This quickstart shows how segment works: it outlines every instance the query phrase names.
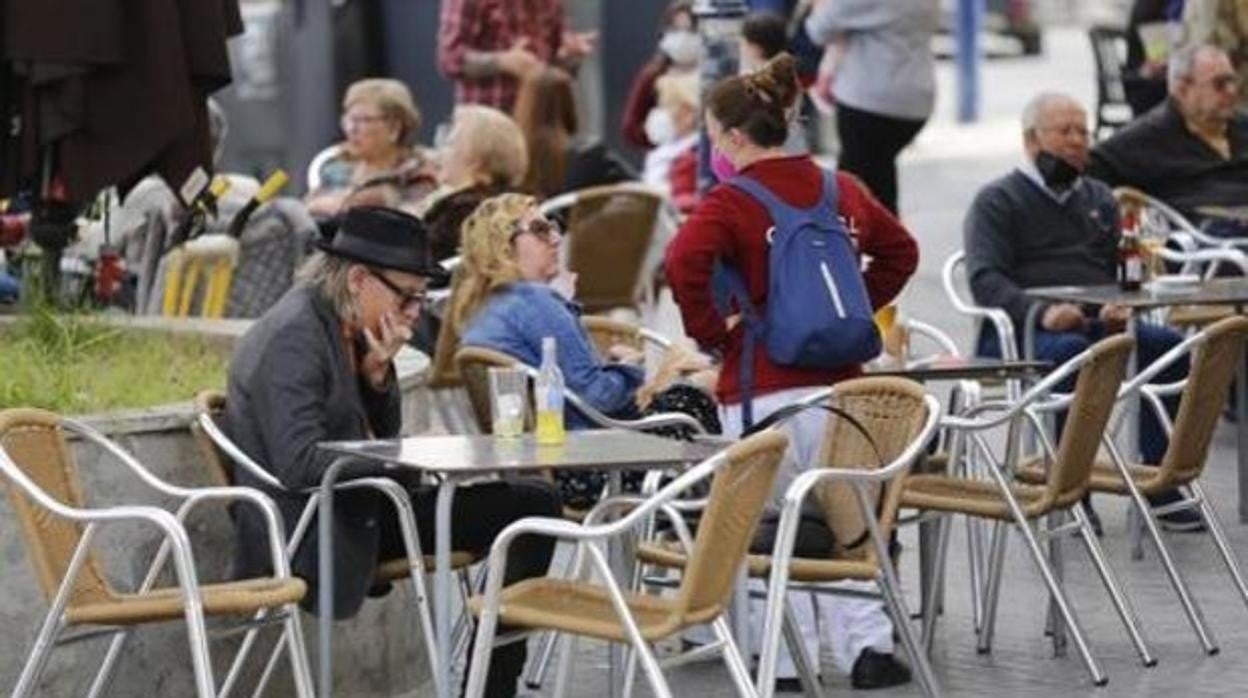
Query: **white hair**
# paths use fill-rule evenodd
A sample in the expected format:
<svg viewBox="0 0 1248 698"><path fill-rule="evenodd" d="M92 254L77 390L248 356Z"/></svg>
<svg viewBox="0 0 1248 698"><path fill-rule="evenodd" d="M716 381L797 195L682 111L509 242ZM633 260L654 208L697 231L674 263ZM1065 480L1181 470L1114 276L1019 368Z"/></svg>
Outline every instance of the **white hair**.
<svg viewBox="0 0 1248 698"><path fill-rule="evenodd" d="M1078 105L1078 101L1069 95L1064 93L1053 91L1043 91L1032 97L1026 104L1022 112L1021 120L1024 133L1033 132L1037 127L1041 116L1050 106L1062 102Z"/></svg>
<svg viewBox="0 0 1248 698"><path fill-rule="evenodd" d="M1200 56L1209 54L1218 55L1225 54L1219 47L1208 44L1196 44L1186 46L1171 54L1168 61L1167 70L1167 88L1172 94L1184 80L1190 79L1195 69L1195 65Z"/></svg>

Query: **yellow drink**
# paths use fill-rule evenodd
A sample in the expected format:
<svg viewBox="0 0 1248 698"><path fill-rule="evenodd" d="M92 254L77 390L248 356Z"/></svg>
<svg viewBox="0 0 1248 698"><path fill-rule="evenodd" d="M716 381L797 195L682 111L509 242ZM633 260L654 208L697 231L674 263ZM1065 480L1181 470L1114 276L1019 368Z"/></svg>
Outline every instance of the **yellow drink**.
<svg viewBox="0 0 1248 698"><path fill-rule="evenodd" d="M1147 236L1140 239L1141 250L1145 260L1146 267L1146 274L1148 278L1154 278L1162 274L1163 270L1163 261L1159 253L1165 246L1166 238L1157 236Z"/></svg>
<svg viewBox="0 0 1248 698"><path fill-rule="evenodd" d="M537 414L535 433L537 443L543 445L560 445L566 441L566 433L562 414L551 410L539 410Z"/></svg>

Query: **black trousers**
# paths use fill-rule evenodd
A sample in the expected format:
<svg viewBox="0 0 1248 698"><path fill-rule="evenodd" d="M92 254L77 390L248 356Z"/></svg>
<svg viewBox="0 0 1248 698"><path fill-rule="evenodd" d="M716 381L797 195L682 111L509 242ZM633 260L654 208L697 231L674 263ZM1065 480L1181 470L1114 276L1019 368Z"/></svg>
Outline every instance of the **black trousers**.
<svg viewBox="0 0 1248 698"><path fill-rule="evenodd" d="M548 481L530 478L482 483L459 488L452 503L451 549L485 554L499 533L512 522L527 516L559 517L562 510L557 489ZM509 550L504 585L547 574L556 541L547 537L524 536L517 539ZM514 696L526 659L526 642L516 642L493 651L485 694L488 698L509 698ZM436 488L420 487L411 492L422 551L431 555L434 547ZM397 518L392 515L382 517L380 525L379 561L402 557L406 553ZM508 629L500 625L497 632L502 633Z"/></svg>
<svg viewBox="0 0 1248 698"><path fill-rule="evenodd" d="M854 108L844 104L838 104L836 108L837 129L841 143L841 152L837 167L860 177L880 202L893 213L897 214L898 206L896 157L914 139L925 124L925 120L900 119Z"/></svg>

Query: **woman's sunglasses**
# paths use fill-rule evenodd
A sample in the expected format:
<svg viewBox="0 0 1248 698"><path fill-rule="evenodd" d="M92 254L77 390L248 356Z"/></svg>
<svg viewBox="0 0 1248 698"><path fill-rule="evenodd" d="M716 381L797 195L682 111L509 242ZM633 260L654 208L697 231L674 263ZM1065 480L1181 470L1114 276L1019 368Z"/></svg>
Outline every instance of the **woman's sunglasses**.
<svg viewBox="0 0 1248 698"><path fill-rule="evenodd" d="M529 221L527 225L517 224L509 239L509 243L513 243L521 235L528 233L551 244L557 244L563 235L557 223L544 218L536 218Z"/></svg>

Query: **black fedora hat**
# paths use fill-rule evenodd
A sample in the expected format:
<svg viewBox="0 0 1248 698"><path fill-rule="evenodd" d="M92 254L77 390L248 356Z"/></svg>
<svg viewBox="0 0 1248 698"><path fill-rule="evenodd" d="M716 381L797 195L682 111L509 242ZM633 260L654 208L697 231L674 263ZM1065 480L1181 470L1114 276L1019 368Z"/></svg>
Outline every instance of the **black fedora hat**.
<svg viewBox="0 0 1248 698"><path fill-rule="evenodd" d="M396 209L371 206L352 207L342 218L340 225L332 237L319 240L316 246L325 253L375 267L399 271L439 280L446 279L447 271L431 258L426 227L420 219Z"/></svg>

